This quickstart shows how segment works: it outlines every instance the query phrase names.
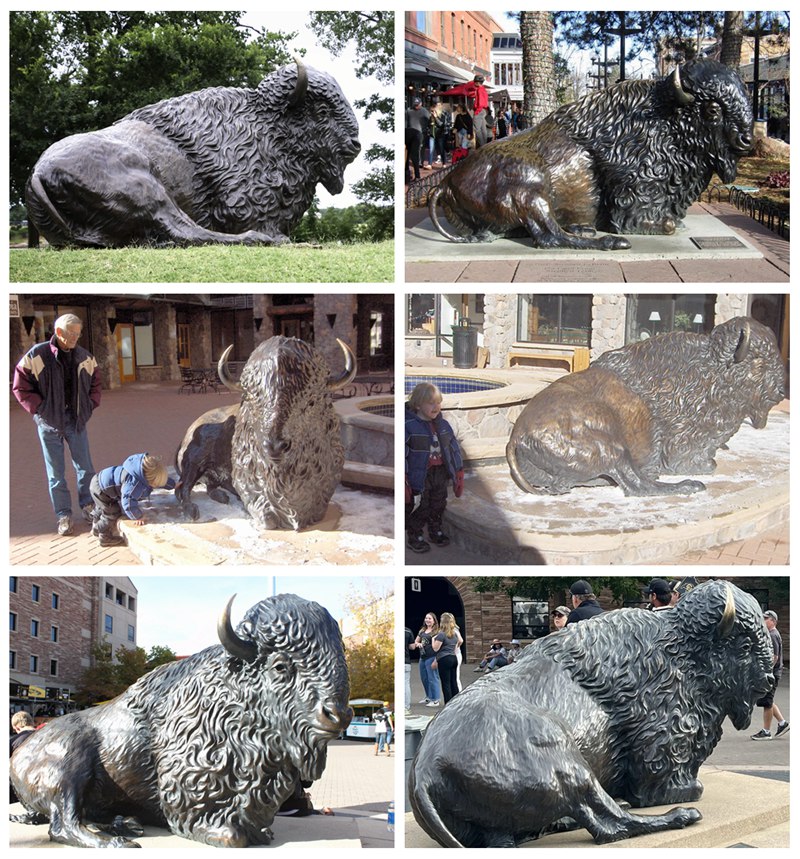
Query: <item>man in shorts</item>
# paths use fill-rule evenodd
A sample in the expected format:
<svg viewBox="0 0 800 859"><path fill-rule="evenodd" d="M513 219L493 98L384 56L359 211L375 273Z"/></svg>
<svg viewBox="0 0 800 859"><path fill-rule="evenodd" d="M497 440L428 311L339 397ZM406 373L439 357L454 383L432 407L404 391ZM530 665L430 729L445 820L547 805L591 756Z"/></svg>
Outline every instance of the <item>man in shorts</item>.
<svg viewBox="0 0 800 859"><path fill-rule="evenodd" d="M750 737L754 740L772 740L771 725L774 717L777 721L777 728L774 737L779 737L789 731L789 722L785 719L774 701L774 697L782 672L783 665L782 654L782 641L781 636L777 629L777 614L772 610L764 612L763 617L772 641L773 651L773 671L774 681L771 689L765 696L756 702L756 706L763 708L763 728Z"/></svg>

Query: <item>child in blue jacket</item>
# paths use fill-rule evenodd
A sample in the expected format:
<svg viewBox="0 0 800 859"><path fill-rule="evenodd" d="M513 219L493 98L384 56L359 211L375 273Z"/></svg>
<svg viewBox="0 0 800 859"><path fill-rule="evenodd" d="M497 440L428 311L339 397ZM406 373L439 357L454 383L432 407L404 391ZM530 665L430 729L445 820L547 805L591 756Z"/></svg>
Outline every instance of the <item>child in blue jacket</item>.
<svg viewBox="0 0 800 859"><path fill-rule="evenodd" d="M123 544L124 538L114 533L117 520L123 516L131 520L133 525L139 526L144 524L144 516L138 502L142 499L148 498L153 488L175 489L175 481L168 477L166 468L158 458L147 453L138 453L130 456L119 466L108 467L95 474L89 487L95 506L93 516L92 534L98 537L101 546L113 546Z"/></svg>
<svg viewBox="0 0 800 859"><path fill-rule="evenodd" d="M434 384L420 383L413 390L407 403L405 427L406 451L406 481L405 488L407 545L413 551L420 553L430 551L430 544L424 539L423 530L427 524L429 540L438 546L446 546L450 540L442 531L442 520L447 502L448 485L452 481L456 498L463 493L463 461L459 445L451 426L441 415L442 394Z"/></svg>

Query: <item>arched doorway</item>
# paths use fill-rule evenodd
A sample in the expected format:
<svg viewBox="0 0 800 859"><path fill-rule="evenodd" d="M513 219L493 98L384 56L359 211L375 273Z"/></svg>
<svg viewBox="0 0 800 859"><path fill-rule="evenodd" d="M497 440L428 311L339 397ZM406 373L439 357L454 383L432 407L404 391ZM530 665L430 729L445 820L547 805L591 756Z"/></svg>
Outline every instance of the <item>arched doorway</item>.
<svg viewBox="0 0 800 859"><path fill-rule="evenodd" d="M449 612L454 615L465 643L462 647L462 656L465 662L468 658L467 649L467 634L463 601L455 587L443 577L405 577L405 625L415 633L419 630L426 613L433 612L439 618L443 612Z"/></svg>

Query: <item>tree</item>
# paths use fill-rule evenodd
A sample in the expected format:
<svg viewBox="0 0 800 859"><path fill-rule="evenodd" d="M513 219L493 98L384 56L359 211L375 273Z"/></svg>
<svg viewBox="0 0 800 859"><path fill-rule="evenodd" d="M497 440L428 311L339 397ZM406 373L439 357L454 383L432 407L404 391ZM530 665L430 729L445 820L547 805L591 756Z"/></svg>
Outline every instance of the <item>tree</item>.
<svg viewBox="0 0 800 859"><path fill-rule="evenodd" d="M738 68L740 64L741 51L744 34L744 11L725 11L720 56L720 62L731 68Z"/></svg>
<svg viewBox="0 0 800 859"><path fill-rule="evenodd" d="M167 664L176 660L177 657L174 651L168 646L154 645L147 654L146 667L148 672L163 664Z"/></svg>
<svg viewBox="0 0 800 859"><path fill-rule="evenodd" d="M539 122L557 107L555 75L555 61L553 47L553 16L551 12L537 11L528 12L524 11L519 15L522 53L524 100L523 112L528 122L529 127Z"/></svg>
<svg viewBox="0 0 800 859"><path fill-rule="evenodd" d="M374 120L381 131L390 134L394 132L394 97L392 91L395 77L394 62L394 13L389 11L343 11L339 12L310 12L310 26L324 47L338 57L351 40L355 42L358 57L356 75L360 78L373 77L384 86L380 91L354 103L355 107L363 109L365 118ZM353 185L353 191L360 201L382 210L381 221L387 236L393 234L394 214L394 151L392 147L374 143L365 153L366 160L375 166L366 177Z"/></svg>
<svg viewBox="0 0 800 859"><path fill-rule="evenodd" d="M349 673L352 698L369 698L392 702L394 697L394 624L393 595L391 591L383 594L376 592L368 578L358 594L352 593L347 602L348 613L354 622L356 633L347 637L345 644L345 653Z"/></svg>
<svg viewBox="0 0 800 859"><path fill-rule="evenodd" d="M508 578L496 576L488 577L474 577L473 582L474 589L477 593L496 592L505 592L510 597L518 597L548 599L552 596L559 600L565 597L571 586L578 577L574 575L570 577L546 576L518 577ZM625 601L641 598L642 587L648 583L653 576L640 577L596 576L586 578L597 595L604 588L609 589L615 602L621 605Z"/></svg>
<svg viewBox="0 0 800 859"><path fill-rule="evenodd" d="M239 24L240 12L11 12L10 17L10 107L11 205L23 201L25 184L38 157L49 145L68 135L104 127L137 107L207 86L254 86L271 70L292 60L285 45L297 34L274 33L263 30L255 33Z"/></svg>

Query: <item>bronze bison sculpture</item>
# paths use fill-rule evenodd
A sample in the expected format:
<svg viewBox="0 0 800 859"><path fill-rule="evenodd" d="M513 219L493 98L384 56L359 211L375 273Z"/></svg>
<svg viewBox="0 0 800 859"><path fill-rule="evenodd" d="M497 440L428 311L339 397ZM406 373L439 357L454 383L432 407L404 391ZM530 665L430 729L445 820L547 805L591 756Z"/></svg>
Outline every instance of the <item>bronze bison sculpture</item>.
<svg viewBox="0 0 800 859"><path fill-rule="evenodd" d="M118 247L137 244L280 244L288 241L288 235L311 204L319 182L333 195L342 191L344 169L360 153L357 119L335 80L327 73L307 68L298 61L296 67L284 67L268 75L256 88L214 87L172 98L135 110L106 129L70 136L52 145L39 159L25 189L29 218L52 246Z"/></svg>
<svg viewBox="0 0 800 859"><path fill-rule="evenodd" d="M318 780L326 765L327 744L350 723L349 682L340 629L322 606L289 593L265 599L250 609L235 632L230 622L231 599L221 617L218 632L221 643L192 656L155 668L109 703L51 720L14 753L11 760L11 781L27 813L18 821L33 824L49 821L50 840L76 847L139 847L126 836L90 829L86 823L109 824L118 816L135 816L135 823L169 828L175 834L218 847L241 847L271 843L273 817L298 784Z"/></svg>
<svg viewBox="0 0 800 859"><path fill-rule="evenodd" d="M512 847L553 832L585 827L598 844L683 827L702 819L696 808L676 808L659 815L633 814L622 803L636 808L697 801L704 792L697 771L719 741L726 716L738 731L748 727L755 701L770 687L773 651L759 604L752 596L721 580L698 585L670 610L653 612L634 607L607 612L532 642L512 664L482 678L452 699L427 728L410 770L409 796L414 816L424 831L444 847Z"/></svg>
<svg viewBox="0 0 800 859"><path fill-rule="evenodd" d="M738 159L752 150L753 118L749 96L736 72L712 60L695 60L677 68L667 78L656 81L627 80L558 108L531 129L482 147L454 166L428 199L432 222L441 234L455 242L491 241L502 236L530 236L536 248L629 249L630 241L615 235L594 237L595 229L615 233L672 234L716 171L724 183L734 182ZM437 217L439 202L455 234L447 231Z"/></svg>
<svg viewBox="0 0 800 859"><path fill-rule="evenodd" d="M342 373L333 376L321 354L309 344L296 338L275 336L261 343L248 358L238 383L231 380L226 365L232 347L228 347L218 362L219 378L242 398L240 403L206 412L190 425L176 454L176 467L181 479L174 492L185 513L195 520L200 513L190 497L194 486L202 479L210 496L218 501L227 501L226 491L238 495L252 519L267 529L288 528L298 530L321 520L341 476L345 457L338 418L328 395L351 382L358 368L351 348L337 339L346 359Z"/></svg>
<svg viewBox="0 0 800 859"><path fill-rule="evenodd" d="M563 494L577 486L612 481L628 495L690 494L705 489L703 482L689 479L674 483L659 481L658 476L711 474L715 469L715 452L728 441L748 417L755 428L765 427L770 409L785 397L785 372L773 332L752 318L738 317L716 326L709 335L672 332L604 353L588 369L559 378L532 399L517 418L505 451L516 486L530 493Z"/></svg>

